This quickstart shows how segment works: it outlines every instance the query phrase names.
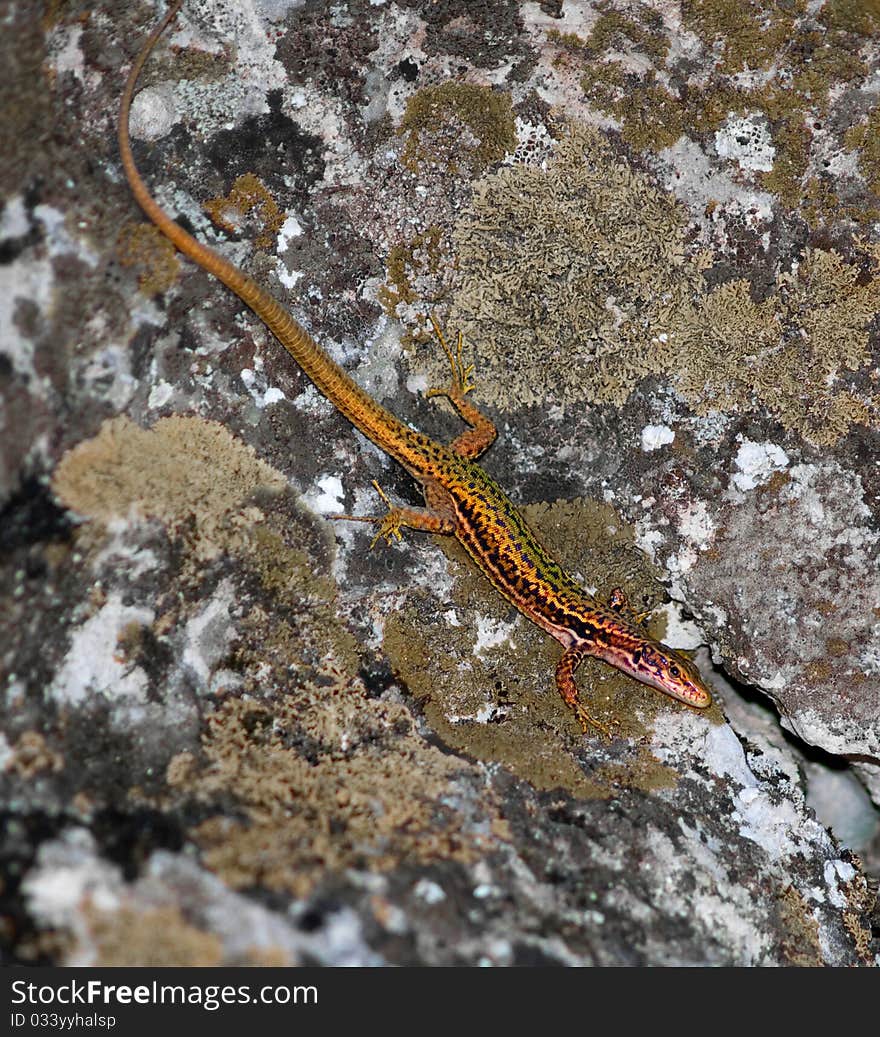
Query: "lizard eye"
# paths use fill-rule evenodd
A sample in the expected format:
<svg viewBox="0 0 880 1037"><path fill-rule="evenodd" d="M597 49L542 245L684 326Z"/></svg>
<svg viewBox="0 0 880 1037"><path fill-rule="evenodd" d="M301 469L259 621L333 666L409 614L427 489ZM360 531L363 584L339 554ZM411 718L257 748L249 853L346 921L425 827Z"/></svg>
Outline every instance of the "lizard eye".
<svg viewBox="0 0 880 1037"><path fill-rule="evenodd" d="M673 665L669 668L669 672L671 676L676 678L680 676L680 671L678 667Z"/></svg>

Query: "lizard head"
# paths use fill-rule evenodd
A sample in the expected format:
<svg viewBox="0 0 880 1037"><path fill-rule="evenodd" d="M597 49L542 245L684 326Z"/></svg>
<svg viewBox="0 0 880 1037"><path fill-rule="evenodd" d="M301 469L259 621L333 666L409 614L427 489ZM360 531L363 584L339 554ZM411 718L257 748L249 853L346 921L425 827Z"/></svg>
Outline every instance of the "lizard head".
<svg viewBox="0 0 880 1037"><path fill-rule="evenodd" d="M676 652L656 642L641 640L639 644L615 658L614 664L636 679L667 694L676 699L696 708L705 708L712 704L712 697L696 666L689 660Z"/></svg>

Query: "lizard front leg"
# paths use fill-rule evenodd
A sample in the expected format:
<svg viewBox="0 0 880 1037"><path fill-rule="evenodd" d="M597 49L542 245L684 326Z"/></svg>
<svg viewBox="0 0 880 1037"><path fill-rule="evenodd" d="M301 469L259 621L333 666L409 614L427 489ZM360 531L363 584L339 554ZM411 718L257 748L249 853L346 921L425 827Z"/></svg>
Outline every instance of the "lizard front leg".
<svg viewBox="0 0 880 1037"><path fill-rule="evenodd" d="M590 653L585 643L578 643L566 649L557 666L555 677L557 688L564 701L574 712L585 735L592 726L608 739L612 736L608 726L591 715L580 701L578 688L574 680L574 673L577 668Z"/></svg>
<svg viewBox="0 0 880 1037"><path fill-rule="evenodd" d="M393 539L402 540L401 528L406 527L437 534L454 534L456 530L456 522L450 516L430 508L424 509L398 506L393 504L375 480L372 484L389 510L382 516L359 516L344 514L331 514L326 517L333 520L374 523L380 526L369 547L374 548L379 539L384 538L389 545Z"/></svg>

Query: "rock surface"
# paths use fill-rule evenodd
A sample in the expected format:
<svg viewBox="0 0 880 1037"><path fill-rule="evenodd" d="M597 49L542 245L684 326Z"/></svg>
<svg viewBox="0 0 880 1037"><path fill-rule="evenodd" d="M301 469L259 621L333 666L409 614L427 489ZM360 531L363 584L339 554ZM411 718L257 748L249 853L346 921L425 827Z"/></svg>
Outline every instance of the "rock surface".
<svg viewBox="0 0 880 1037"><path fill-rule="evenodd" d="M880 9L846 0L767 6L726 0L619 2L190 0L146 68L130 119L137 161L153 192L178 220L273 290L367 389L403 419L448 440L461 423L421 393L447 376L425 314L464 334L481 404L501 430L484 462L559 556L599 598L618 585L659 636L697 656L720 701L700 715L589 661L578 680L613 739L584 738L552 687L558 648L499 599L452 543L418 536L369 552L369 527L325 520L333 512L377 513L374 478L397 500L420 502L410 479L334 412L241 304L144 224L119 168L114 125L124 74L159 11L152 3L67 5L36 21L27 3L12 3L0 97L9 138L0 150L0 567L2 945L8 962L68 964L876 964L880 841L880 501Z"/></svg>

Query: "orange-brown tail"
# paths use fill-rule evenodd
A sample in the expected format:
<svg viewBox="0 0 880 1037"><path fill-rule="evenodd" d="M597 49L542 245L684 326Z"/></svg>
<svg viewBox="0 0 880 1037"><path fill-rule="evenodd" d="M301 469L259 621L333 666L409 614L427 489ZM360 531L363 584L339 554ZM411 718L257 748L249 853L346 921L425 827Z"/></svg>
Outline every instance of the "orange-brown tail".
<svg viewBox="0 0 880 1037"><path fill-rule="evenodd" d="M198 241L171 218L150 194L134 163L129 134L129 113L138 78L158 39L177 16L184 0L175 0L163 18L151 33L131 67L121 99L118 129L119 150L124 171L133 194L148 217L180 251L217 278L239 297L266 325L319 389L341 413L381 448L409 467L412 461L406 440L413 435L408 428L364 391L334 362L305 329L274 298L243 272L216 252Z"/></svg>

